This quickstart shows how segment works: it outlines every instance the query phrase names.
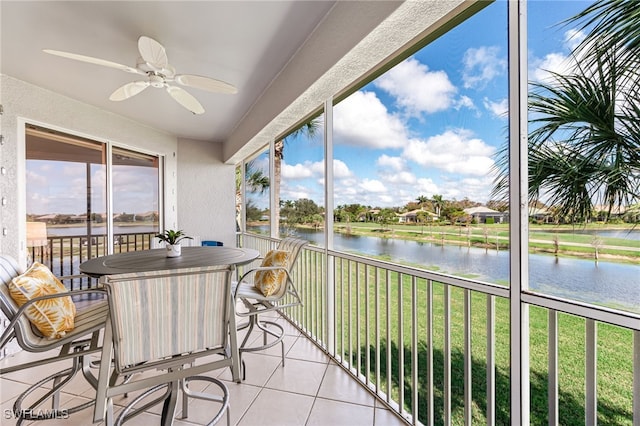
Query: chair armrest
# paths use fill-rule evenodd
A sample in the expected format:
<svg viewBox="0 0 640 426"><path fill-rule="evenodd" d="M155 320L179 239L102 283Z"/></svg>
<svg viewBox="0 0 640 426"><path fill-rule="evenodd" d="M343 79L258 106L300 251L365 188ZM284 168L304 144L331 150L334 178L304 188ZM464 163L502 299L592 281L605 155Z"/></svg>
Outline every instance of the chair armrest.
<svg viewBox="0 0 640 426"><path fill-rule="evenodd" d="M264 266L260 267L254 268L244 273L237 282L237 284L233 292L233 298L236 299L239 288L241 283L245 282L245 280L248 276L256 273L259 271L270 271L281 270L285 272L286 276L286 281L292 284L292 281L288 269L284 266Z"/></svg>
<svg viewBox="0 0 640 426"><path fill-rule="evenodd" d="M81 294L98 293L105 295L107 294L105 290L101 288L97 288L95 289L91 289L77 290L66 292L40 296L29 300L16 311L0 337L0 349L2 348L11 340L14 327L24 313L27 308L38 301L63 297L79 295Z"/></svg>

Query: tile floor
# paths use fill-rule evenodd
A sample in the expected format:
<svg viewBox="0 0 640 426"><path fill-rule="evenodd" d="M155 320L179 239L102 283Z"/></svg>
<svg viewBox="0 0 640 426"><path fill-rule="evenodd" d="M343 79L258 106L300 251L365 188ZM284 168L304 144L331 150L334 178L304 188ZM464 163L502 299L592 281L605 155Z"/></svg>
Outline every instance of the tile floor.
<svg viewBox="0 0 640 426"><path fill-rule="evenodd" d="M230 424L243 426L256 425L306 425L310 426L365 425L405 425L401 420L355 381L310 341L283 319L279 318L286 330L285 343L285 368L280 364L279 345L262 352L244 354L248 376L241 384L233 383L228 369L214 371L211 375L225 381L230 393ZM14 424L9 414L15 398L31 383L53 370L52 365L8 374L0 378L0 406L2 413L0 423L4 425ZM210 403L190 398L188 419L181 419L179 413L174 424L179 425L205 425L212 415ZM77 377L66 387L61 399L63 403L77 404L89 399L94 391L83 378ZM68 419L56 419L29 423L42 426L67 425L92 425L92 408L72 414ZM160 407L155 407L132 419L127 425L144 425L159 424ZM121 396L114 400L116 414L134 395L130 395L128 400ZM34 355L22 353L0 361L0 363L16 362L16 357L26 359ZM217 424L226 425L226 416Z"/></svg>

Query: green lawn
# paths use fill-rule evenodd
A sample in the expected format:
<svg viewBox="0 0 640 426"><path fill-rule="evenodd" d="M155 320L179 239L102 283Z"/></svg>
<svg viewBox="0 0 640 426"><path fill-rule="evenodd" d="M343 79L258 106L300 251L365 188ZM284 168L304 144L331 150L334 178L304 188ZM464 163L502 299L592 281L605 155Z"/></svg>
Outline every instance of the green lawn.
<svg viewBox="0 0 640 426"><path fill-rule="evenodd" d="M430 241L436 243L466 245L493 249L508 250L509 224L473 224L468 228L464 226L438 225L396 224L387 225L384 229L377 223L359 223L346 225L339 222L334 228L336 232L360 235L421 241ZM630 224L618 225L614 228L598 224L591 224L581 227L546 225L531 225L529 247L532 252L555 254L555 240L558 240L558 255L583 258L595 258L594 236L603 231L613 229L629 230L636 229L636 225ZM635 263L640 262L640 243L636 240L598 236L598 252L600 257L612 262ZM577 230L590 232L586 234L571 233L567 231Z"/></svg>
<svg viewBox="0 0 640 426"><path fill-rule="evenodd" d="M393 399L398 401L400 390L404 391L405 407L410 411L412 395L412 356L418 356L418 400L420 421L425 421L428 394L427 379L427 285L425 280L416 280L418 354L411 353L412 325L411 318L412 278L404 276L400 285L397 273L386 274L378 273L379 306L376 312L376 285L374 268L359 269L357 280L354 266L350 271L346 268L336 274L337 353L349 360L349 347L352 352L351 362L356 366L360 363L360 372L367 375L366 358L369 357L369 378L373 381L376 375L376 345L375 336L376 320L380 330L379 363L382 390L386 389L387 378L391 379ZM598 324L598 373L599 425L623 425L632 423L632 370L633 344L631 331L604 324ZM559 314L559 374L560 424L583 425L584 407L585 320L571 315ZM530 307L531 423L535 425L547 425L547 309ZM472 292L472 390L474 423L485 424L486 400L486 295ZM509 424L509 307L507 299L495 299L496 379L496 405L497 424ZM453 424L463 424L463 337L463 314L464 290L453 288L451 294L452 398ZM433 283L433 332L434 388L436 424L443 421L444 334L444 285ZM399 350L402 346L404 359L404 382L400 387ZM400 343L398 311L401 305L403 310L402 321L404 332ZM391 372L386 371L387 346L391 351ZM351 342L347 326L349 317L351 324ZM387 318L391 323L387 340ZM368 348L366 344L367 332L370 338ZM348 282L352 283L349 293ZM387 312L387 299L390 307Z"/></svg>

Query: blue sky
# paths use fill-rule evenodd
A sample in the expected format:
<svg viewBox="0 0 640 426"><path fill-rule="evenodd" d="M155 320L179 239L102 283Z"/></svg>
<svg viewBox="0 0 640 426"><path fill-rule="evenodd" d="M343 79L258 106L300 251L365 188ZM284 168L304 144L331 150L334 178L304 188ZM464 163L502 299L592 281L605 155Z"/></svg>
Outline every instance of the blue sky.
<svg viewBox="0 0 640 426"><path fill-rule="evenodd" d="M334 108L334 143L335 205L357 203L374 206L402 206L420 196L443 195L445 199L469 199L485 203L489 199L493 180L494 155L505 141L507 126L507 6L505 1L497 1L343 101ZM541 80L548 75L544 70L565 71L571 47L583 36L567 26L555 26L558 22L582 10L592 2L572 1L531 1L529 5L529 80ZM322 204L322 147L319 137L315 142L301 141L287 141L283 166L282 199L310 198Z"/></svg>
<svg viewBox="0 0 640 426"><path fill-rule="evenodd" d="M506 131L507 91L506 1L497 1L349 97L334 108L334 143L335 205L355 203L381 207L402 206L422 195L429 197L439 193L446 199L469 199L481 202L488 201L493 179L490 173L496 150L504 143ZM560 21L582 10L592 2L574 1L529 1L529 80L539 80L545 77L544 69L562 71L571 47L581 36L567 27L554 26ZM85 204L85 170L83 165L51 164L28 166L27 208L27 213L81 213ZM323 152L321 135L314 141L289 141L286 146L282 173L281 200L307 198L323 204ZM118 189L116 212L144 212L155 209L148 183L152 177L134 178L116 173L114 177L117 187L128 188L127 192ZM259 207L267 207L268 198L251 196ZM93 183L104 182L104 171L97 171L92 178ZM104 210L96 200L93 211ZM126 185L118 185L120 178L129 180Z"/></svg>

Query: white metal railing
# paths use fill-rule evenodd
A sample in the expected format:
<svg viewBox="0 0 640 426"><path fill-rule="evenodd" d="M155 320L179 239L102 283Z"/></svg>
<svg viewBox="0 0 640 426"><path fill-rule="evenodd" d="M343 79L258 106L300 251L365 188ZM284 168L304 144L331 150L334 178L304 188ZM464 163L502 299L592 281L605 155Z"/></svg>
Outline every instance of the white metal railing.
<svg viewBox="0 0 640 426"><path fill-rule="evenodd" d="M288 310L284 313L296 326L381 400L412 424L504 424L510 421L509 335L508 316L503 313L509 309L510 288L306 245L294 270L294 279L305 304ZM629 352L630 378L619 378L630 382L625 407L614 422L640 424L640 317L636 314L606 309L524 291L520 299L528 306L546 311L548 351L546 381L535 380L538 405L540 392L546 392L547 407L542 409L533 403L523 409L535 424L559 424L562 402L559 376L562 372L559 320L568 317L580 317L585 327L584 354L584 400L581 404L575 396L564 396L584 412L584 423L590 425L598 422L598 353L598 324L610 324L622 328L625 335L632 335L633 349ZM276 245L276 240L252 234L242 234L241 245L265 252ZM333 291L329 291L327 283L332 283ZM529 357L540 356L526 351Z"/></svg>

